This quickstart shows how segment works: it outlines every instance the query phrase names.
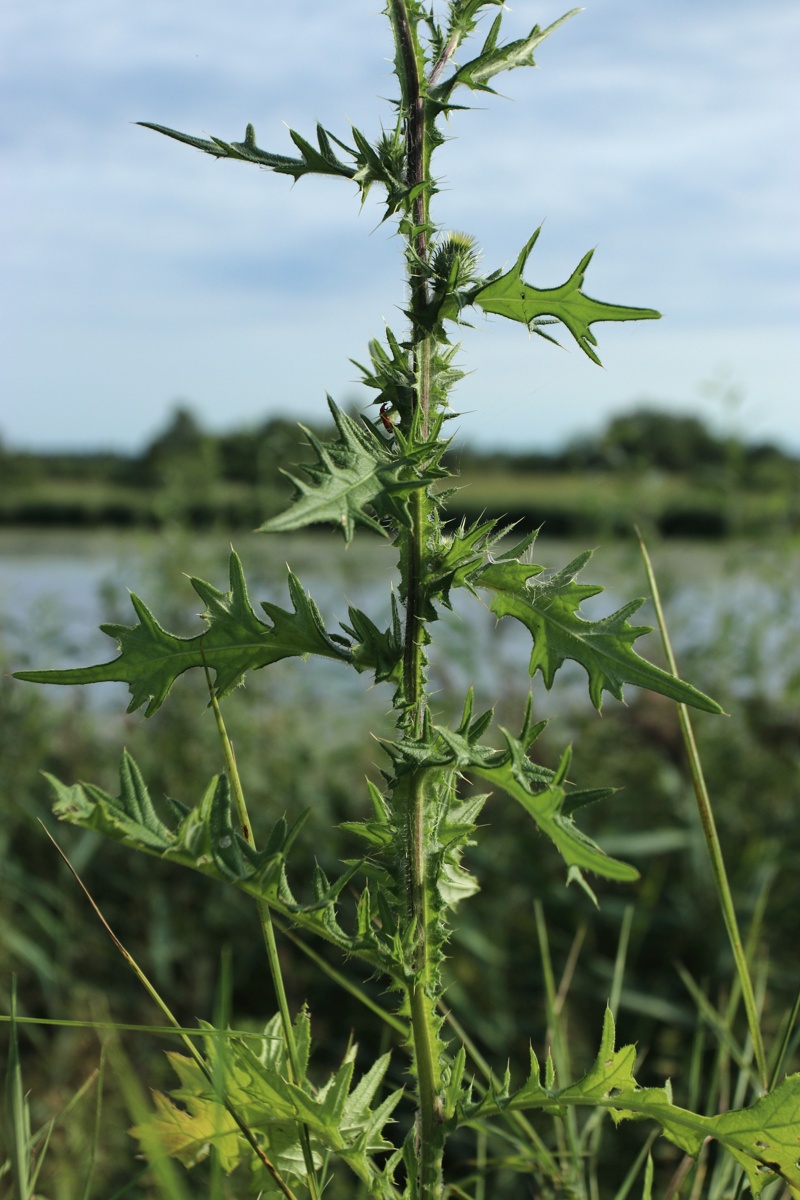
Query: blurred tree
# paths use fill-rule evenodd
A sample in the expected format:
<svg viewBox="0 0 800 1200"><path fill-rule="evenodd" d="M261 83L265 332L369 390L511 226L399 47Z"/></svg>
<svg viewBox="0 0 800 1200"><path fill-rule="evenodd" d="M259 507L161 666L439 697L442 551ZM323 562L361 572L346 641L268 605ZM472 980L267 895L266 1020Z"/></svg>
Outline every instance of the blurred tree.
<svg viewBox="0 0 800 1200"><path fill-rule="evenodd" d="M695 472L713 466L724 467L727 457L726 441L715 436L699 418L691 415L669 413L649 408L641 408L612 419L601 437L598 449L609 466L625 468L653 468L672 473Z"/></svg>
<svg viewBox="0 0 800 1200"><path fill-rule="evenodd" d="M220 474L218 439L204 430L191 410L183 404L178 404L173 410L165 429L156 436L133 466L133 482L158 490L158 515L161 520L207 524L213 522L216 505L215 493Z"/></svg>
<svg viewBox="0 0 800 1200"><path fill-rule="evenodd" d="M269 419L254 428L237 430L220 436L219 441L220 470L223 479L256 485L262 484L274 485L280 469L291 469L292 464L308 461L310 456L305 451L306 440L294 420L278 416ZM319 437L329 436L329 431L315 427L313 431Z"/></svg>
<svg viewBox="0 0 800 1200"><path fill-rule="evenodd" d="M203 430L198 419L186 405L179 403L173 409L166 427L150 443L139 460L144 480L151 484L162 485L179 481L186 485L191 485L217 476L219 467L217 449L214 438Z"/></svg>

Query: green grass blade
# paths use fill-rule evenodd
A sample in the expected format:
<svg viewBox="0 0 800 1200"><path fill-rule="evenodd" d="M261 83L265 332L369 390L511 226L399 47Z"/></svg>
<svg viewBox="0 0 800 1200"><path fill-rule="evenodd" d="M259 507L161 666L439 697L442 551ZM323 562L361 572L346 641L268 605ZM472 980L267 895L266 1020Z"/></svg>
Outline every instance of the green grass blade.
<svg viewBox="0 0 800 1200"><path fill-rule="evenodd" d="M123 1098L131 1118L136 1125L148 1125L150 1110L146 1095L118 1040L112 1036L105 1043L108 1059L120 1086ZM182 1177L155 1129L149 1129L149 1139L143 1147L160 1195L167 1200L193 1200L184 1183Z"/></svg>
<svg viewBox="0 0 800 1200"><path fill-rule="evenodd" d="M408 1024L391 1012L380 1005L352 980L329 963L290 928L274 917L273 923L281 932L287 938L325 974L334 982L377 1016L389 1027L399 1034L404 1042L410 1036Z"/></svg>
<svg viewBox="0 0 800 1200"><path fill-rule="evenodd" d="M759 1076L764 1090L769 1090L770 1079L753 985L740 932L711 802L688 710L684 704L677 703L679 718L713 877L741 988ZM652 596L665 653L671 674L678 676L677 666L669 637L653 565L643 539L637 530L644 565Z"/></svg>
<svg viewBox="0 0 800 1200"><path fill-rule="evenodd" d="M290 1071L290 1081L300 1085L303 1077L299 1062L298 1052L280 962L272 917L269 907L264 901L257 901L257 907L270 973L278 1004ZM243 789L232 744L227 731L208 668L204 663L211 708L213 712L230 782L242 834L254 850L255 843ZM300 1122L301 1143L307 1175L307 1184L311 1200L318 1200L320 1192L307 1124Z"/></svg>
<svg viewBox="0 0 800 1200"><path fill-rule="evenodd" d="M789 1056L790 1048L800 1015L800 992L799 990L787 1019L784 1032L775 1060L770 1081L770 1086L774 1086L780 1077Z"/></svg>
<svg viewBox="0 0 800 1200"><path fill-rule="evenodd" d="M65 1019L61 1018L25 1017L17 1015L15 1019L17 1025L32 1025L59 1028L89 1029L94 1031L127 1032L145 1033L160 1036L170 1036L181 1035L182 1037L207 1039L216 1036L227 1038L264 1040L264 1033L245 1030L229 1029L224 1030L212 1029L201 1029L176 1025L150 1025L109 1021ZM12 1019L9 1015L0 1014L0 1023L10 1023Z"/></svg>
<svg viewBox="0 0 800 1200"><path fill-rule="evenodd" d="M87 1175L82 1200L90 1200L92 1184L97 1157L97 1153L100 1142L100 1129L102 1110L103 1088L105 1069L106 1056L103 1048L97 1075L97 1090L95 1106L95 1116L87 1170Z"/></svg>
<svg viewBox="0 0 800 1200"><path fill-rule="evenodd" d="M657 1129L652 1131L627 1173L620 1187L614 1195L613 1200L626 1200L632 1189L641 1170L643 1164L647 1164L645 1168L645 1180L642 1200L649 1200L651 1194L647 1186L652 1184L652 1166L651 1149L659 1134Z"/></svg>
<svg viewBox="0 0 800 1200"><path fill-rule="evenodd" d="M5 1084L6 1102L6 1118L10 1172L18 1200L29 1200L32 1195L30 1118L28 1104L24 1092L16 1024L16 977L12 981L11 1004L11 1018L8 1061Z"/></svg>
<svg viewBox="0 0 800 1200"><path fill-rule="evenodd" d="M694 1001L700 1017L714 1032L719 1042L726 1050L739 1069L746 1069L746 1053L738 1044L731 1031L731 1023L727 1018L729 1014L718 1013L691 975L682 965L678 964L676 969L684 985Z"/></svg>

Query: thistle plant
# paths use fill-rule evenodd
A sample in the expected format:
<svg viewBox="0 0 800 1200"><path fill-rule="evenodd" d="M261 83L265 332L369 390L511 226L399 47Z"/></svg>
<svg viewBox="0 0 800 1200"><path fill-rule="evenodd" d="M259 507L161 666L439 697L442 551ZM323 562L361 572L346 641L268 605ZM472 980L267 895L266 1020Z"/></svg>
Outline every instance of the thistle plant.
<svg viewBox="0 0 800 1200"><path fill-rule="evenodd" d="M419 0L386 0L397 88L391 119L375 140L355 127L343 138L318 124L312 141L291 129L292 155L262 149L250 124L241 142L200 138L146 122L146 127L219 159L249 163L297 181L313 173L349 183L362 203L373 189L381 194L404 250L406 301L401 327L370 343L360 378L375 393L370 414L357 420L328 400L336 432L328 443L305 431L317 458L293 479L297 494L287 510L261 525L265 535L333 524L347 545L354 537L380 535L398 562L388 625L352 606L346 623L332 631L297 577L288 574L289 607L251 602L239 558L232 552L227 591L193 577L190 583L205 606L202 629L192 638L169 634L135 594L136 625L102 627L120 648L115 660L88 668L20 673L30 682L66 684L126 681L131 710L157 711L180 674L195 668L206 675L223 768L201 797L172 798L162 810L130 756L123 756L117 797L92 784L53 781L57 817L203 874L244 894L257 904L278 1010L256 1042L207 1026L201 1050L172 1056L181 1087L133 1130L151 1160L171 1154L189 1168L208 1156L255 1194L319 1200L334 1177L351 1178L342 1195L414 1200L487 1196L488 1161L530 1176L542 1195L587 1195L577 1110L648 1121L690 1157L713 1138L730 1154L756 1197L778 1180L800 1196L800 1076L770 1083L753 1003L748 1009L754 1053L750 1108L704 1116L674 1105L669 1085L640 1088L633 1075L635 1047L616 1048L613 1016L607 1010L595 1063L578 1079L560 1078L550 1054L496 1077L457 1022L445 1019L443 968L457 907L471 903L479 885L466 865L488 794L521 806L541 834L536 853L561 855L568 879L595 901L595 881L632 882L638 870L604 852L576 823L584 805L612 800L613 787L578 790L570 784L570 748L554 771L538 763L531 750L543 729L530 698L516 730L493 729L493 711L476 713L470 689L453 728L437 722L428 689L428 656L437 621L459 591L524 626L531 636L530 676L548 689L567 659L583 667L594 707L633 684L712 714L721 707L696 688L639 656L633 645L649 629L630 623L643 600L633 600L602 620L587 619L579 607L602 589L579 580L590 551L561 566L536 564L536 534L520 537L500 519L457 524L446 513L454 479L444 462L452 390L463 374L456 363L458 325L477 312L507 318L552 343L560 327L595 364L599 322L654 320L657 311L595 300L583 290L590 251L560 287L541 289L528 282L537 229L506 270L482 271L476 240L437 223L434 160L449 119L505 72L533 66L536 47L574 13L515 41L502 41L502 0L449 0L428 10ZM333 880L317 867L306 885L297 881L303 816L280 820L258 848L224 720L224 702L250 671L309 655L323 656L390 688L395 735L382 745L384 782L366 785L363 819L346 822L363 851ZM321 938L347 960L335 977L380 1015L397 1044L355 1078L355 1049L326 1082L309 1073L310 1016L290 1011L276 947L283 929L309 946ZM377 977L387 1002L378 1006L358 980ZM548 1139L553 1122L567 1133L554 1149ZM652 1165L642 1161L645 1196L651 1195Z"/></svg>

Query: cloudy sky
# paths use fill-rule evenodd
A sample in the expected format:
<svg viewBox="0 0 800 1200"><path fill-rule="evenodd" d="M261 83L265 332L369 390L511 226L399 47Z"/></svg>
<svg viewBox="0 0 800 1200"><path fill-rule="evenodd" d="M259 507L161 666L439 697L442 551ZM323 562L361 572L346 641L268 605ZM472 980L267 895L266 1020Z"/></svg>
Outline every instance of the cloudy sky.
<svg viewBox="0 0 800 1200"><path fill-rule="evenodd" d="M193 133L239 140L252 120L262 147L292 154L285 123L310 136L317 120L346 138L352 122L371 134L391 119L388 27L375 0L12 0L4 0L0 22L4 58L0 138L3 182L3 355L0 434L6 443L36 447L140 447L163 423L176 400L188 401L206 424L219 430L285 411L306 419L322 412L326 390L342 402L358 393L350 357L363 360L366 341L388 325L402 331L399 245L375 206L359 211L351 184L336 180L291 181L243 164L219 162L132 124L147 119ZM604 369L592 365L565 335L561 351L508 322L479 319L463 336L463 364L473 372L455 394L462 436L473 443L549 446L602 424L608 415L646 399L800 449L798 390L798 170L796 130L800 9L796 0L670 0L587 0L586 8L539 48L537 71L516 71L499 81L505 98L477 98L478 111L457 114L438 164L445 181L435 214L443 224L478 236L487 270L510 263L535 227L545 223L526 275L543 288L563 283L585 251L596 246L585 289L601 300L660 308L663 321L595 326ZM550 0L514 0L504 28L508 39L565 11Z"/></svg>

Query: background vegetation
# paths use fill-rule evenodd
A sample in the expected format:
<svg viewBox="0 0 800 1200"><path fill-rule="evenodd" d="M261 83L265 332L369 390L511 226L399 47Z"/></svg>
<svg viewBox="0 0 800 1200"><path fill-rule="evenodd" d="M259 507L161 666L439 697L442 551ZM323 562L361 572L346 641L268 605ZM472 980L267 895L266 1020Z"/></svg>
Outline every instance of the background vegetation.
<svg viewBox="0 0 800 1200"><path fill-rule="evenodd" d="M608 850L638 864L643 878L634 888L603 884L597 915L578 889L563 890L562 867L515 808L496 799L484 815L494 829L470 864L486 885L484 903L466 907L450 963L448 1001L477 1035L484 1055L502 1072L510 1047L524 1062L529 1038L540 1051L548 1038L546 1014L529 1007L544 985L533 901L543 901L576 1074L592 1060L623 930L631 919L618 1024L620 1041L638 1043L643 1084L672 1077L677 1103L735 1100L738 1052L719 1035L733 974L684 762L674 705L635 691L627 707L608 701L600 720L568 678L553 706L564 714L545 735L542 760L553 767L570 736L580 747L571 774L583 786L612 782L622 789L607 811L583 822ZM231 954L235 1027L256 1028L273 1002L249 907L193 874L144 857L53 821L41 767L64 779L92 778L114 791L120 743L124 741L158 794L189 795L218 770L213 739L196 736L207 698L199 681L182 678L171 703L149 721L121 716L123 696L76 689L53 694L14 683L0 680L0 1011L9 1012L11 973L19 978L19 1012L28 1017L158 1023L159 1016L119 961L102 928L42 831L40 820L56 834L115 929L188 1025L212 1017L223 954ZM800 661L795 591L797 546L777 537L771 546L738 540L714 548L676 543L654 547L684 672L715 693L732 716L695 720L743 927L756 917L757 973L767 994L764 1031L771 1040L800 988L796 935L796 881L800 872L798 809ZM255 821L266 829L280 812L313 811L297 857L316 852L326 870L356 851L348 835L325 833L339 821L363 818L364 776L378 777L368 730L381 733L385 719L379 692L326 674L324 663L299 674L273 666L268 683L257 674L226 708ZM50 1200L82 1200L94 1132L100 1040L93 1031L27 1025L22 1032L23 1069L35 1129L67 1110L52 1133L38 1190ZM384 1034L286 938L280 940L293 1005L309 1000L320 1047L320 1071L336 1062L356 1025L368 1053L380 1049ZM193 606L178 569L186 552L201 576L217 578L223 540L174 530L149 538L149 579L137 568L137 587L173 627L188 627ZM92 1197L150 1199L156 1193L124 1130L130 1124L117 1078L106 1072ZM276 563L341 571L335 535L301 535L271 550ZM165 1040L130 1032L122 1040L135 1072L148 1087L171 1087ZM607 1135L600 1149L610 1195L646 1134L631 1124ZM597 556L599 582L635 576L630 595L643 586L634 546L624 542ZM362 538L347 555L350 593L373 575L378 544ZM485 655L457 615L441 632L448 659ZM492 696L517 651L513 639L500 638L492 679L478 671L478 698ZM463 688L440 659L433 667L441 715ZM131 613L121 584L108 584L103 599L104 616L127 622ZM681 1162L679 1152L662 1139L654 1145L660 1177L668 1178ZM16 630L13 669L44 660L41 642L27 647ZM505 682L498 723L515 720L522 700ZM267 553L265 541L254 537L238 547L253 564ZM44 657L59 662L74 649L55 636ZM714 620L688 622L699 593ZM510 1176L501 1197L527 1195ZM709 1004L702 1018L693 985ZM796 1045L785 1069L800 1067Z"/></svg>
<svg viewBox="0 0 800 1200"><path fill-rule="evenodd" d="M456 443L450 453L462 471L463 489L448 506L452 513L473 519L485 511L504 512L527 528L545 525L554 536L626 536L634 523L668 537L722 537L727 535L796 532L800 527L800 460L772 444L748 444L737 437L716 435L699 418L643 407L612 419L604 430L551 453L482 451ZM158 528L175 521L196 528L250 528L285 508L293 490L279 469L308 459L293 421L275 416L256 427L217 434L204 429L188 407L177 407L165 427L139 455L23 452L0 446L0 524L89 528L102 526ZM324 439L331 430L315 425L314 432Z"/></svg>

